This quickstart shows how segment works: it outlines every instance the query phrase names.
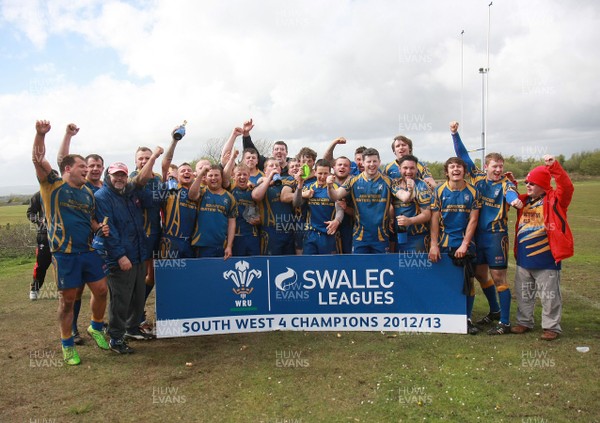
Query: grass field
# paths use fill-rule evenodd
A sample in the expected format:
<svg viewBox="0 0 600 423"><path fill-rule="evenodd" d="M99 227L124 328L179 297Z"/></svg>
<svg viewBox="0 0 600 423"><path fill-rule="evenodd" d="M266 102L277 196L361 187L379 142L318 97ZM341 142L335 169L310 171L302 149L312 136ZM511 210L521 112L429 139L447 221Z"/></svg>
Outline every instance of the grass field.
<svg viewBox="0 0 600 423"><path fill-rule="evenodd" d="M369 332L281 332L185 338L132 343L137 353L128 357L101 351L88 342L79 349L83 364L71 369L62 365L56 320L56 290L50 281L42 291L43 298L33 303L28 298L32 259L0 259L0 294L1 368L0 421L70 422L75 421L294 422L413 422L417 421L482 422L600 422L600 289L595 272L600 264L600 216L597 211L600 182L578 183L569 215L576 241L576 256L564 262L562 278L563 298L563 336L552 343L539 340L540 332L499 337L437 334L408 334ZM276 359L283 354L302 358L303 367L278 368ZM484 296L478 294L474 315L479 317L487 312ZM90 306L83 304L80 331L85 328ZM5 224L5 213L11 206L0 208L0 223ZM589 353L576 352L577 346L589 346Z"/></svg>
<svg viewBox="0 0 600 423"><path fill-rule="evenodd" d="M13 206L8 206L0 207L0 227L5 227L6 225L23 224L29 224L26 214L28 206L26 205L15 205Z"/></svg>

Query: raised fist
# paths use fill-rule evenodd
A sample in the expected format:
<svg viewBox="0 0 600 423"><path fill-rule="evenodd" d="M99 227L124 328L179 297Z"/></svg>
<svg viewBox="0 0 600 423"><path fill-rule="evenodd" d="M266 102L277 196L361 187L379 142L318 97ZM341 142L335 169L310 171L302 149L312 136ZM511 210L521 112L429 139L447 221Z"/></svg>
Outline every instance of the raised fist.
<svg viewBox="0 0 600 423"><path fill-rule="evenodd" d="M458 132L459 123L457 121L454 121L450 122L450 130L452 134L454 134Z"/></svg>
<svg viewBox="0 0 600 423"><path fill-rule="evenodd" d="M37 120L36 123L36 132L41 135L44 135L50 131L51 127L50 122L47 120Z"/></svg>
<svg viewBox="0 0 600 423"><path fill-rule="evenodd" d="M555 157L551 155L544 155L543 157L546 166L551 166L555 161Z"/></svg>
<svg viewBox="0 0 600 423"><path fill-rule="evenodd" d="M66 129L66 133L72 136L76 135L79 131L80 127L79 129L76 124L72 123L71 123L67 125Z"/></svg>
<svg viewBox="0 0 600 423"><path fill-rule="evenodd" d="M157 146L154 151L154 157L157 158L164 153L164 149L160 146Z"/></svg>

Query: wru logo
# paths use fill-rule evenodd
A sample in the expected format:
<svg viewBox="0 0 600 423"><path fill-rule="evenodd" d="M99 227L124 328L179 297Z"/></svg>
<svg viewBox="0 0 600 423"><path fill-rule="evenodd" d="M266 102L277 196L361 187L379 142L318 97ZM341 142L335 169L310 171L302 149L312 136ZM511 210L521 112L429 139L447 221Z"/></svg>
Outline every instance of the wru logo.
<svg viewBox="0 0 600 423"><path fill-rule="evenodd" d="M235 267L236 271L230 270L223 273L223 277L226 279L232 279L237 288L233 288L233 292L238 295L243 299L253 291L253 287L249 287L254 278L260 278L262 275L262 271L253 269L249 271L249 263L243 260L242 260L235 263Z"/></svg>

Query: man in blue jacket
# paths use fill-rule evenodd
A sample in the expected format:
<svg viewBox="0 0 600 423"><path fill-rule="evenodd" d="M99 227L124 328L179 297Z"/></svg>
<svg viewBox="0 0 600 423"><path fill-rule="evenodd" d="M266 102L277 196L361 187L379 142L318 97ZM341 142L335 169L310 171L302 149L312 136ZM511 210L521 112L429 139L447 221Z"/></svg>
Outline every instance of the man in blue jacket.
<svg viewBox="0 0 600 423"><path fill-rule="evenodd" d="M133 349L127 345L126 339L148 339L149 335L143 334L138 327L143 312L145 299L145 281L146 271L145 262L147 245L144 227L143 209L152 203L147 190L142 189L152 174L152 165L162 152L162 148L158 147L138 176L129 182L127 165L120 162L113 163L107 170L103 187L95 193L97 204L97 217L101 222L107 218L114 229L107 238L95 238L95 247L101 252L109 268L108 285L110 292L108 336L110 336L110 349L121 354L133 353Z"/></svg>

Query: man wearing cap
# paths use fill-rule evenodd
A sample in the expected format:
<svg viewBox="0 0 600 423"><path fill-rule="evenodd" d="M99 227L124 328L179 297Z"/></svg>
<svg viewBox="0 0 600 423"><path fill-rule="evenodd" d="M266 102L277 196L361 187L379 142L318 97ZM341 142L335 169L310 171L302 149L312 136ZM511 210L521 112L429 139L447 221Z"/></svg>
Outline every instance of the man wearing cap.
<svg viewBox="0 0 600 423"><path fill-rule="evenodd" d="M542 306L542 340L552 341L558 337L562 330L560 325L562 309L562 300L560 290L560 279L561 261L573 255L573 237L567 221L567 210L573 196L574 188L568 175L552 155L544 155L545 166L538 166L527 175L526 182L527 193L519 196L524 205L518 212L515 233L515 253L517 264L515 279L515 287L518 306L517 315L517 325L512 328L512 333L522 334L534 328L534 309L536 300L539 296ZM555 179L556 189L552 189L551 178Z"/></svg>
<svg viewBox="0 0 600 423"><path fill-rule="evenodd" d="M149 336L141 333L138 326L144 309L146 268L145 263L147 245L144 227L143 209L152 206L152 201L148 190L142 189L152 176L152 167L155 161L164 151L158 146L133 181L128 182L128 167L119 161L110 165L105 174L104 185L95 195L97 202L97 216L99 220L109 219L112 231L109 237L101 239L95 238L94 245L103 256L109 269L108 282L110 293L108 334L110 338L110 349L120 354L134 352L127 344L125 339L145 339Z"/></svg>

